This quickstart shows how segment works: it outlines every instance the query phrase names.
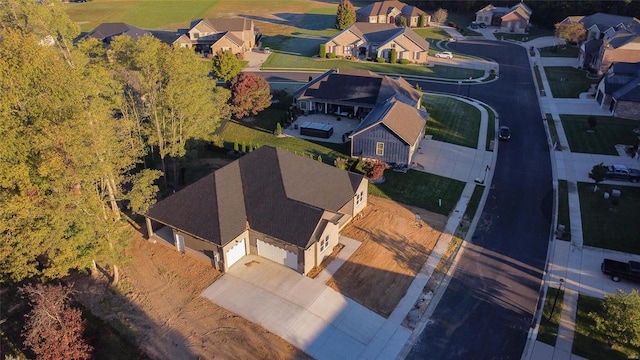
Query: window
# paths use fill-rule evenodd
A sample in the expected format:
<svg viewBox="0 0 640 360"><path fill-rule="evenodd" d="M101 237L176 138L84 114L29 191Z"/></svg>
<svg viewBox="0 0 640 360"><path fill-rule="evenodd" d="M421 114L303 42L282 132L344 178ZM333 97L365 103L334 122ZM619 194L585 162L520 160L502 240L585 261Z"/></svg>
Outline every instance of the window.
<svg viewBox="0 0 640 360"><path fill-rule="evenodd" d="M194 39L198 39L200 34L198 32L194 32L193 34L192 32L192 38Z"/></svg>
<svg viewBox="0 0 640 360"><path fill-rule="evenodd" d="M362 190L360 193L356 194L355 204L356 206L360 205L363 202L364 198L364 194Z"/></svg>
<svg viewBox="0 0 640 360"><path fill-rule="evenodd" d="M392 48L396 48L396 44L395 43L391 43L393 44L390 44L391 49Z"/></svg>
<svg viewBox="0 0 640 360"><path fill-rule="evenodd" d="M350 46L345 46L344 49L345 55L351 55L352 53L352 47Z"/></svg>
<svg viewBox="0 0 640 360"><path fill-rule="evenodd" d="M413 53L413 60L419 60L420 58L420 52L417 52L417 51Z"/></svg>
<svg viewBox="0 0 640 360"><path fill-rule="evenodd" d="M222 51L224 52L225 51L229 51L232 49L229 47L222 47Z"/></svg>
<svg viewBox="0 0 640 360"><path fill-rule="evenodd" d="M384 143L382 142L377 142L376 145L376 155L379 156L384 156Z"/></svg>
<svg viewBox="0 0 640 360"><path fill-rule="evenodd" d="M329 236L328 234L325 238L320 241L320 251L321 253L325 251L329 246Z"/></svg>

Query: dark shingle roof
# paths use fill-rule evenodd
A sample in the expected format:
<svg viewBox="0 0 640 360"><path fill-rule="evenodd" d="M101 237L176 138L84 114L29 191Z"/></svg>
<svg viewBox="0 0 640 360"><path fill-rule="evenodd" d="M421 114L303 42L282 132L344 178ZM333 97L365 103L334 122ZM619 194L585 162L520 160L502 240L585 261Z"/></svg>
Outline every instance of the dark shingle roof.
<svg viewBox="0 0 640 360"><path fill-rule="evenodd" d="M218 32L231 31L236 31L251 30L251 20L239 17L235 17L233 18L209 18L199 19L191 22L190 28L192 28L199 23L202 22Z"/></svg>
<svg viewBox="0 0 640 360"><path fill-rule="evenodd" d="M408 16L416 16L421 14L425 14L425 12L415 6L411 6L396 0L389 0L385 1L381 1L372 3L355 11L356 13L363 16L374 16L385 15L389 14L391 8L395 8L401 11L403 15Z"/></svg>
<svg viewBox="0 0 640 360"><path fill-rule="evenodd" d="M103 41L109 41L113 37L121 35L126 35L130 36L134 40L135 40L145 35L149 35L150 32L125 23L120 22L118 23L103 23L101 24L86 36L97 38Z"/></svg>
<svg viewBox="0 0 640 360"><path fill-rule="evenodd" d="M224 245L241 233L247 224L256 231L304 248L315 241L314 233L325 210L335 212L351 200L355 191L362 180L362 176L340 170L334 167L272 147L264 146L224 167L154 205L148 213L148 217L219 245Z"/></svg>

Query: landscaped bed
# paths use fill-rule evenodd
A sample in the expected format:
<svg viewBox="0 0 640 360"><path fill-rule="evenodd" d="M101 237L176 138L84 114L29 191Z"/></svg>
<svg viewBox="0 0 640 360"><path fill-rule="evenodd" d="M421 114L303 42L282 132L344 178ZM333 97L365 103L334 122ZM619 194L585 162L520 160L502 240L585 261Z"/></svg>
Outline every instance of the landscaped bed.
<svg viewBox="0 0 640 360"><path fill-rule="evenodd" d="M326 284L331 287L387 318L405 294L407 289L433 249L446 223L446 217L417 208L369 195L368 204L361 219L356 219L341 233L345 236L361 241L361 245L342 267L334 275ZM420 215L422 221L416 223L416 214Z"/></svg>

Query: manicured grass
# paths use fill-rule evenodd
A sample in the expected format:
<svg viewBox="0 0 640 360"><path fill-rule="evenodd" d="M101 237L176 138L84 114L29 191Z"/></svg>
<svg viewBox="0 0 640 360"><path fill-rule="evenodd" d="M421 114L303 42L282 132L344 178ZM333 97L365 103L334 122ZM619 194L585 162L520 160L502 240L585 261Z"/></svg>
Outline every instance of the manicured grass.
<svg viewBox="0 0 640 360"><path fill-rule="evenodd" d="M341 144L317 142L313 142L298 138L292 137L284 137L280 138L276 137L270 132L262 131L245 126L229 120L221 134L225 148L233 149L235 141L241 144L256 146L270 145L287 150L294 153L315 158L320 155L325 163L330 164L338 157L348 157L349 149L349 143Z"/></svg>
<svg viewBox="0 0 640 360"><path fill-rule="evenodd" d="M455 232L455 237L463 239L465 238L478 209L481 198L484 191L486 187L479 185L475 185L472 195L467 204L467 206L461 221L458 227Z"/></svg>
<svg viewBox="0 0 640 360"><path fill-rule="evenodd" d="M634 133L632 130L638 127L637 121L613 117L596 116L597 120L597 125L593 132L589 132L588 115L561 115L562 124L571 150L573 152L614 155L618 154L614 145L618 144L632 145L636 143L638 134Z"/></svg>
<svg viewBox="0 0 640 360"><path fill-rule="evenodd" d="M571 227L570 220L569 206L568 197L568 185L566 180L558 180L558 205L557 224L561 224L565 226L566 231L569 231Z"/></svg>
<svg viewBox="0 0 640 360"><path fill-rule="evenodd" d="M600 184L597 193L593 191L594 183L578 183L578 188L580 204L584 245L636 254L640 254L640 224L638 214L640 214L640 188L634 187L604 184ZM614 204L614 198L604 199L603 192L611 193L611 189L618 189L622 192L617 205Z"/></svg>
<svg viewBox="0 0 640 360"><path fill-rule="evenodd" d="M316 69L325 70L339 68L351 68L369 70L377 73L386 74L395 74L409 76L418 76L432 78L457 79L467 79L471 78L476 79L484 75L483 71L479 70L437 65L429 68L421 65L407 65L378 63L370 61L355 61L340 59L314 59L308 56L285 53L275 52L264 62L262 69Z"/></svg>
<svg viewBox="0 0 640 360"><path fill-rule="evenodd" d="M465 28L471 24L471 22L475 20L475 13L449 13L444 25L448 25L451 22L463 28Z"/></svg>
<svg viewBox="0 0 640 360"><path fill-rule="evenodd" d="M451 97L430 94L423 96L422 103L429 113L426 132L429 135L434 135L432 139L459 145L473 148L477 148L480 122L480 111L470 104L463 102Z"/></svg>
<svg viewBox="0 0 640 360"><path fill-rule="evenodd" d="M572 353L591 360L625 360L631 358L640 354L640 348L628 348L619 346L609 347L603 334L595 329L595 322L587 315L592 312L602 314L602 304L603 300L597 298L584 295L579 295L575 325L576 325Z"/></svg>
<svg viewBox="0 0 640 360"><path fill-rule="evenodd" d="M539 28L535 26L532 26L528 33L524 34L510 33L495 33L496 38L500 39L504 38L506 40L511 40L524 42L532 40L539 37L553 36L554 34L553 30L543 29Z"/></svg>
<svg viewBox="0 0 640 360"><path fill-rule="evenodd" d="M437 27L427 27L425 28L414 28L413 30L419 35L424 38L428 40L445 40L449 38L448 33L442 29ZM434 42L429 42L432 44Z"/></svg>
<svg viewBox="0 0 640 360"><path fill-rule="evenodd" d="M414 170L410 170L406 173L393 172L392 170L386 170L384 174L385 182L381 184L369 184L369 193L373 195L394 200L448 216L454 208L460 197L466 183L459 181L443 177Z"/></svg>
<svg viewBox="0 0 640 360"><path fill-rule="evenodd" d="M489 107L485 105L481 105L487 110L488 114L488 124L486 138L486 145L485 147L486 151L493 151L492 142L495 141L495 114L493 110Z"/></svg>
<svg viewBox="0 0 640 360"><path fill-rule="evenodd" d="M539 66L534 66L534 70L535 76L539 91L542 92L543 89L544 91L544 88L540 72L540 70Z"/></svg>
<svg viewBox="0 0 640 360"><path fill-rule="evenodd" d="M574 58L577 63L577 58L579 54L579 47L573 46L556 46L558 47L551 46L551 47L539 48L540 56L545 57L559 57Z"/></svg>
<svg viewBox="0 0 640 360"><path fill-rule="evenodd" d="M586 72L572 67L564 66L558 67L546 67L544 68L548 82L554 98L579 98L579 94L588 91L591 84L596 84L599 79L591 79L586 76Z"/></svg>
<svg viewBox="0 0 640 360"><path fill-rule="evenodd" d="M545 116L547 120L547 124L549 129L552 145L558 144L559 147L559 137L556 126L556 120L553 119L552 114L548 113Z"/></svg>
<svg viewBox="0 0 640 360"><path fill-rule="evenodd" d="M563 302L564 290L560 291L556 288L549 287L547 291L542 317L540 323L537 340L555 347L561 315L562 304ZM553 308L553 315L551 312ZM557 302L556 300L557 295Z"/></svg>

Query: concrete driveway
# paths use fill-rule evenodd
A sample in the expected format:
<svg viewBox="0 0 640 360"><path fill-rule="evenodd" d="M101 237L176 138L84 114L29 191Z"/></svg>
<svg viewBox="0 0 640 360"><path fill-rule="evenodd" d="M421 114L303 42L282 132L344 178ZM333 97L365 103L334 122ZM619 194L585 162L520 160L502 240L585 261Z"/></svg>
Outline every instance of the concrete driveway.
<svg viewBox="0 0 640 360"><path fill-rule="evenodd" d="M561 277L566 280L568 278L579 279L579 282L571 283L566 285L578 290L578 293L603 299L605 294L615 294L619 288L629 294L633 289L639 290L640 286L638 283L622 280L616 283L611 280L609 276L603 274L600 269L603 258L608 258L624 262L632 260L636 261L640 261L640 255L635 255L604 249L585 246L581 249L572 246L570 242L558 240L555 240L554 260L551 266L551 281L557 283ZM582 251L580 263L571 266L557 265L569 263L568 259L572 251Z"/></svg>
<svg viewBox="0 0 640 360"><path fill-rule="evenodd" d="M367 347L382 328L386 319L328 287L322 282L302 275L286 267L254 255L248 255L202 293L202 296L250 321L260 325L317 359L355 359L364 357ZM398 351L411 333L405 329L406 334L392 334L398 341Z"/></svg>

